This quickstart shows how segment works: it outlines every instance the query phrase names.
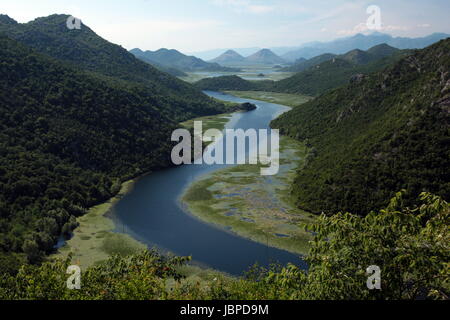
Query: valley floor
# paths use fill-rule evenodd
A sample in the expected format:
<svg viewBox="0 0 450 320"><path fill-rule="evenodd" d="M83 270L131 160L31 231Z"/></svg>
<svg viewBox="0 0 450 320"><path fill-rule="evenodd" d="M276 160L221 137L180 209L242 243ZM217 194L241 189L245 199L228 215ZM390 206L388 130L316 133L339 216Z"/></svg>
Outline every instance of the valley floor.
<svg viewBox="0 0 450 320"><path fill-rule="evenodd" d="M259 175L259 166L238 166L214 173L191 186L184 196L191 212L206 221L226 226L238 234L272 246L298 253L305 253L310 235L302 230L297 224L313 222L313 216L299 210L290 202L289 187L296 170L304 158L307 148L296 141L286 137L281 137L280 152L280 172L276 177L264 178ZM132 189L135 179L124 183L119 194L105 203L90 209L89 213L78 219L80 226L75 230L72 237L52 258L65 258L71 253L73 262L85 268L105 260L113 254L125 255L136 253L146 247L126 233L117 233L115 223L107 215L116 202ZM293 95L259 92L232 92L238 96L287 105L297 105L307 101L308 97ZM191 120L181 123L183 127L190 128L194 121L202 120L204 130L215 128L222 130L229 121L231 114L220 114ZM212 276L216 271L206 270L193 266L185 270L194 280ZM208 200L196 201L198 194L207 194L212 196Z"/></svg>

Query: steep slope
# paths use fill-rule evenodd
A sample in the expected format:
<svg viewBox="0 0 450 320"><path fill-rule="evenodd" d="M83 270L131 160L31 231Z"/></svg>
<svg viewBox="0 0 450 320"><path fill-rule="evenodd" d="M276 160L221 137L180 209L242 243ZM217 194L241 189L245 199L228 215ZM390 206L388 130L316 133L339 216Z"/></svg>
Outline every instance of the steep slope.
<svg viewBox="0 0 450 320"><path fill-rule="evenodd" d="M346 211L365 214L374 209L384 207L388 198L401 189L407 189L409 197L405 201L412 201L421 191L428 191L448 199L450 195L450 181L448 171L450 164L450 140L449 136L450 120L450 38L403 59L385 71L373 74L322 96L283 115L272 123L273 128L280 128L282 133L307 142L312 148L305 167L299 171L292 190L298 206L310 211L331 213Z"/></svg>
<svg viewBox="0 0 450 320"><path fill-rule="evenodd" d="M211 71L234 72L239 71L238 69L223 67L216 63L209 63L202 60L193 56L189 56L185 55L178 51L173 49L170 50L163 48L156 51L143 51L139 49L134 49L129 52L133 53L137 57L147 62L152 63L166 67L175 68L184 71L188 72L201 71Z"/></svg>
<svg viewBox="0 0 450 320"><path fill-rule="evenodd" d="M312 58L308 60L302 59L297 60L295 64L291 66L282 69L282 71L291 72L299 72L304 71L312 67L335 58L339 58L355 64L364 64L390 56L391 56L399 52L400 50L390 46L386 44L381 44L371 48L365 52L361 50L357 49L350 51L343 55L329 54L323 54Z"/></svg>
<svg viewBox="0 0 450 320"><path fill-rule="evenodd" d="M170 137L177 125L153 106L153 97L142 92L140 87L125 87L105 78L100 79L95 74L78 71L47 56L39 54L15 41L0 34L0 155L0 271L14 270L15 261L20 261L24 255L31 262L38 262L43 254L51 251L61 232L69 233L76 224L74 217L85 213L85 208L106 200L119 191L121 182L141 174L169 165L171 144Z"/></svg>
<svg viewBox="0 0 450 320"><path fill-rule="evenodd" d="M352 64L357 65L361 65L366 64L373 60L370 54L367 52L357 49L355 49L339 57L339 58L351 63Z"/></svg>
<svg viewBox="0 0 450 320"><path fill-rule="evenodd" d="M389 45L384 43L373 47L368 50L367 49L367 53L376 59L379 59L390 56L398 52L400 50Z"/></svg>
<svg viewBox="0 0 450 320"><path fill-rule="evenodd" d="M224 65L237 64L241 63L246 59L241 55L233 50L229 50L222 54L218 57L210 61L210 62L215 63L219 63L217 64Z"/></svg>
<svg viewBox="0 0 450 320"><path fill-rule="evenodd" d="M274 90L278 92L295 93L317 96L337 87L344 85L349 82L352 78L382 70L389 65L394 63L406 55L410 54L410 51L392 50L392 55L387 55L389 49L383 53L377 52L375 47L375 54L371 54L360 50L353 50L343 55L336 56L328 55L332 59L310 67L310 68L296 74L289 78L276 82ZM320 59L325 58L325 56L320 56Z"/></svg>
<svg viewBox="0 0 450 320"><path fill-rule="evenodd" d="M332 54L323 54L318 56L317 56L307 60L308 59L301 58L297 60L294 64L288 67L283 68L281 71L290 72L301 72L306 70L312 67L320 64L326 61L327 61L331 60L337 56L338 55Z"/></svg>
<svg viewBox="0 0 450 320"><path fill-rule="evenodd" d="M163 72L165 72L175 77L180 77L189 76L181 70L171 67L164 66L148 59L144 56L144 52L137 48L129 51L134 55L134 56L141 60L150 64L159 70Z"/></svg>
<svg viewBox="0 0 450 320"><path fill-rule="evenodd" d="M263 49L261 50L246 58L245 57L245 62L252 64L281 64L285 63L285 60L281 58L271 51L272 50L267 49Z"/></svg>
<svg viewBox="0 0 450 320"><path fill-rule="evenodd" d="M8 36L35 49L39 52L47 55L80 69L93 72L113 78L117 81L122 80L124 85L128 85L132 82L143 86L142 90L148 91L153 97L153 102L155 106L162 110L169 116L181 121L197 115L204 115L217 113L221 106L197 90L192 86L165 73L161 72L147 63L139 60L120 46L108 42L97 35L87 26L82 24L80 29L71 30L67 28L67 15L53 15L45 18L39 18L26 24L10 23L2 23L6 18L0 20L0 32L4 32Z"/></svg>

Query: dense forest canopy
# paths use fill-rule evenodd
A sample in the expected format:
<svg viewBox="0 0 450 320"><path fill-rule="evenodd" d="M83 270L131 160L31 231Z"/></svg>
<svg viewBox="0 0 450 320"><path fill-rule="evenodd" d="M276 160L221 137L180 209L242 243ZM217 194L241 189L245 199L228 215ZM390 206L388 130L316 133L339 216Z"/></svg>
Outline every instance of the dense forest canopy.
<svg viewBox="0 0 450 320"><path fill-rule="evenodd" d="M52 15L48 17L39 18L25 24L20 24L5 15L0 21L0 32L34 49L39 52L71 65L75 68L92 72L107 77L121 85L138 87L152 99L152 104L169 117L179 121L183 121L196 116L208 115L217 113L223 106L203 94L191 85L157 69L150 65L140 60L120 46L111 43L101 38L87 26L82 24L80 29L71 30L67 28L68 15Z"/></svg>
<svg viewBox="0 0 450 320"><path fill-rule="evenodd" d="M431 192L448 199L450 195L449 163L450 159L449 113L450 103L450 38L405 58L386 70L357 79L343 88L336 89L292 110L273 122L272 127L280 129L282 133L307 142L312 147L306 166L299 171L292 190L299 207L314 212L327 212L348 211L365 215L371 210L383 207L387 198L391 197L396 190L406 189L411 200L423 191Z"/></svg>

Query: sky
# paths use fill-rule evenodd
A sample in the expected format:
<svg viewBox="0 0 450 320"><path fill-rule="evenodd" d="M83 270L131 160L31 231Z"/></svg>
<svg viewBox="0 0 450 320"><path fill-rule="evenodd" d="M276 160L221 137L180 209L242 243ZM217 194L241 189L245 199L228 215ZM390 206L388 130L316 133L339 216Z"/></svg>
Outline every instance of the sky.
<svg viewBox="0 0 450 320"><path fill-rule="evenodd" d="M81 19L88 26L105 39L129 49L138 47L144 50L155 50L161 48L174 48L186 53L222 48L279 47L294 47L312 41L327 41L368 31L366 22L370 16L366 13L368 6L375 5L379 7L382 24L379 31L396 36L418 37L437 32L450 33L450 0L377 0L373 1L357 0L221 0L74 0L0 0L0 13L5 14L22 23L55 13L70 14Z"/></svg>

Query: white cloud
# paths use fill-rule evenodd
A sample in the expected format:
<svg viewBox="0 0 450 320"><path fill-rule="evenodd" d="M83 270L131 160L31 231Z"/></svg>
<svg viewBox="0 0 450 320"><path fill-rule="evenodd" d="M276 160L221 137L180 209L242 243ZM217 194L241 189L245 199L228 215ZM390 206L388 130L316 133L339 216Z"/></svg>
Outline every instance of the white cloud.
<svg viewBox="0 0 450 320"><path fill-rule="evenodd" d="M368 28L367 23L359 23L351 29L344 29L337 31L337 35L345 36L349 36L354 35L358 33L366 33L376 31L382 32L399 31L408 31L410 27L393 25L382 26L381 29L377 30L372 30Z"/></svg>
<svg viewBox="0 0 450 320"><path fill-rule="evenodd" d="M417 27L422 28L429 28L432 26L429 24L420 24L418 25L417 26Z"/></svg>
<svg viewBox="0 0 450 320"><path fill-rule="evenodd" d="M240 13L262 14L266 14L275 10L275 6L256 4L255 1L245 0L213 0L213 4L224 7L231 7L235 12Z"/></svg>

